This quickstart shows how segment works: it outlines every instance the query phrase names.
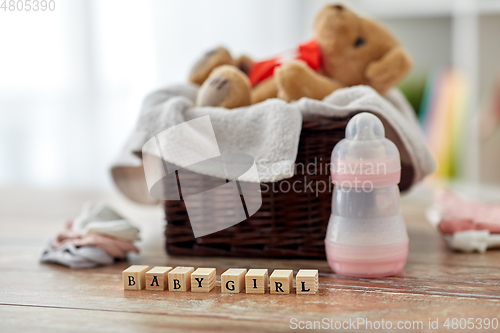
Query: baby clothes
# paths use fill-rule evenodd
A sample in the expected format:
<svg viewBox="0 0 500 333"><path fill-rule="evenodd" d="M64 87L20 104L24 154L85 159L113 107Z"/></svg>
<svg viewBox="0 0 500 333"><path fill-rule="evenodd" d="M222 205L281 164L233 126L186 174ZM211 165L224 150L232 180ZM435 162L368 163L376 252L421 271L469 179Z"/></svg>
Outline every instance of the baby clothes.
<svg viewBox="0 0 500 333"><path fill-rule="evenodd" d="M138 252L138 248L134 246L133 241L139 240L139 229L134 226L127 220L109 207L102 203L87 203L84 207L81 214L72 222L67 223L66 228L54 238L50 240L44 249L40 258L41 262L54 263L62 264L71 268L91 268L102 265L108 265L112 264L117 260L125 259L128 252Z"/></svg>
<svg viewBox="0 0 500 333"><path fill-rule="evenodd" d="M441 232L445 234L452 234L459 231L472 230L487 230L491 233L500 233L500 205L489 204L471 201L447 191L441 191L436 194L436 202L439 206L442 213L442 217L438 227Z"/></svg>
<svg viewBox="0 0 500 333"><path fill-rule="evenodd" d="M64 265L74 269L91 268L101 265L109 265L114 263L114 258L106 253L105 251L98 247L94 246L90 246L78 247L73 244L68 242L58 247L54 246L53 240L50 240L44 249L41 256L41 262L50 263L56 263Z"/></svg>
<svg viewBox="0 0 500 333"><path fill-rule="evenodd" d="M52 244L56 247L61 247L66 244L69 243L79 247L92 246L98 247L105 251L106 253L114 258L121 259L125 259L128 252L138 252L138 250L131 241L125 239L115 238L104 235L94 233L81 236L69 230L61 232L53 241Z"/></svg>
<svg viewBox="0 0 500 333"><path fill-rule="evenodd" d="M477 251L483 253L489 248L500 246L500 205L488 204L469 200L448 191L443 190L437 192L435 196L435 205L428 210L427 215L429 220L443 235L445 240L450 248L466 252L470 252Z"/></svg>

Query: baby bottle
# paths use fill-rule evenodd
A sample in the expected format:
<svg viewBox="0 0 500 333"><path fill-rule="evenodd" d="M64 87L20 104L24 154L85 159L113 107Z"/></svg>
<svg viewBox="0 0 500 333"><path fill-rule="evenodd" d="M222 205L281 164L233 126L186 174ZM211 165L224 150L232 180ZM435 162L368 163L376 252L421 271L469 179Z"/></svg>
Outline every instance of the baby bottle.
<svg viewBox="0 0 500 333"><path fill-rule="evenodd" d="M331 157L331 167L332 181L335 186L332 201L332 211L325 241L326 254L329 265L338 274L355 277L379 277L397 274L404 268L408 254L408 238L405 224L400 209L400 196L397 184L400 182L401 168L399 152L395 144L386 138L383 124L375 115L364 112L356 115L348 123L346 129L346 138L342 140L334 147Z"/></svg>

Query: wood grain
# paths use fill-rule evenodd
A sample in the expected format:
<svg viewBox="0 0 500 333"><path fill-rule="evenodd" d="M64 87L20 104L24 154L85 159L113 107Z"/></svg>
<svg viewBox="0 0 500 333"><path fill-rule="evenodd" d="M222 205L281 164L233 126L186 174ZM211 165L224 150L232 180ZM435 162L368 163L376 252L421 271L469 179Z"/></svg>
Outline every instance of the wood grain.
<svg viewBox="0 0 500 333"><path fill-rule="evenodd" d="M168 257L163 250L161 211L158 207L148 208L132 204L118 196L107 193L60 191L47 192L30 189L4 189L0 195L0 332L48 331L53 332L84 331L109 332L120 331L151 332L155 331L184 332L196 331L237 332L289 331L291 318L306 321L320 321L324 318L339 320L363 318L374 321L421 321L427 325L429 319L439 318L441 326L437 331L451 331L442 326L446 318L500 318L500 251L490 251L485 254L462 254L449 251L440 237L423 218L424 203L405 199L403 209L410 237L410 253L407 266L400 276L380 279L361 279L341 277L331 272L326 261L304 260L280 260L225 258L196 258ZM112 266L85 270L72 270L56 265L38 264L38 257L45 240L62 227L65 219L76 215L82 203L89 199L104 199L135 221L140 226L143 239L139 244L142 252ZM220 274L230 267L281 269L293 269L295 275L300 268L319 269L319 290L317 295L296 295L246 294L224 294L220 292ZM165 291L123 291L121 272L131 264L155 266L172 266L217 267L217 281L215 289L208 293L176 293ZM429 331L426 325L421 331Z"/></svg>

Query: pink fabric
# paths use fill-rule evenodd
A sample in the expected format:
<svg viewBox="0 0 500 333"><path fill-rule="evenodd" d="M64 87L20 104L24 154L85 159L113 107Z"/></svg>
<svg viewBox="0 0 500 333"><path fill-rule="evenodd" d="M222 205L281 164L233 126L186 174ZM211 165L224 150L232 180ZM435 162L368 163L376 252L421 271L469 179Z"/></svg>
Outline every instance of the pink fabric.
<svg viewBox="0 0 500 333"><path fill-rule="evenodd" d="M459 231L476 230L488 230L492 233L500 233L500 205L480 203L465 199L448 191L442 191L436 192L436 202L440 208L442 215L438 228L443 234L452 234Z"/></svg>
<svg viewBox="0 0 500 333"><path fill-rule="evenodd" d="M71 243L78 247L83 246L96 246L102 249L112 257L122 259L126 258L126 254L131 251L135 252L139 252L132 242L125 240L99 234L92 234L85 236L80 236L71 230L71 223L68 222L65 230L57 235L52 244L54 247L58 248L67 243Z"/></svg>

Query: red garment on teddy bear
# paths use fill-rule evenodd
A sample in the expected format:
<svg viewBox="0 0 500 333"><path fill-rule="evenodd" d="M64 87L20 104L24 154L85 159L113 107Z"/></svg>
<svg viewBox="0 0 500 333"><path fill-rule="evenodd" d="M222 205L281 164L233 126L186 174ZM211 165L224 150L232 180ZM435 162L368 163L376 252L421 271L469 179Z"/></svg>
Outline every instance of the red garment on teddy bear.
<svg viewBox="0 0 500 333"><path fill-rule="evenodd" d="M300 44L296 50L286 52L276 57L266 60L252 63L248 73L249 80L252 87L264 80L272 76L275 68L282 64L285 60L296 59L306 62L308 66L315 70L319 69L321 62L321 55L319 47L316 41L313 39L301 44Z"/></svg>

